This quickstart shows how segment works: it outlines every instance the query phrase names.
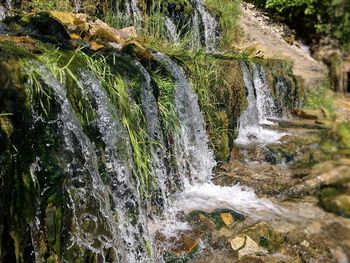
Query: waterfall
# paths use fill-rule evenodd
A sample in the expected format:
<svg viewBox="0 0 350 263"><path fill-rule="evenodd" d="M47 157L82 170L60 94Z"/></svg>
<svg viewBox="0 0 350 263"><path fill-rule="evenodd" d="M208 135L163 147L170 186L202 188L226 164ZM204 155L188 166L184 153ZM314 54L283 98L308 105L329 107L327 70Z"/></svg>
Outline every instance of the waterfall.
<svg viewBox="0 0 350 263"><path fill-rule="evenodd" d="M175 80L176 89L175 94L175 103L180 122L180 132L176 136L175 142L177 166L179 175L182 179L182 184L185 186L195 182L205 182L211 179L212 170L216 163L213 156L213 152L208 147L208 137L206 133L204 120L198 104L198 98L188 82L184 72L178 65L163 54L157 53L153 56L156 60L163 64L172 75Z"/></svg>
<svg viewBox="0 0 350 263"><path fill-rule="evenodd" d="M81 8L81 0L74 0L74 4L75 10L76 13L80 12Z"/></svg>
<svg viewBox="0 0 350 263"><path fill-rule="evenodd" d="M271 95L266 77L266 74L261 65L253 65L253 77L250 72L246 63L242 61L240 65L242 71L244 83L247 93L247 108L242 113L238 122L238 136L235 141L238 144L245 144L254 143L263 144L275 142L285 135L269 129L263 128L261 125L266 123L271 124L266 120L269 118L277 118L276 111L276 107L273 99Z"/></svg>
<svg viewBox="0 0 350 263"><path fill-rule="evenodd" d="M192 18L192 23L191 38L192 48L195 49L200 47L201 45L200 27L199 22L198 13L199 12L195 10L194 14Z"/></svg>
<svg viewBox="0 0 350 263"><path fill-rule="evenodd" d="M290 87L286 81L283 77L277 77L277 80L275 88L276 96L276 105L278 113L278 117L281 118L287 118L290 114L291 111L294 107L294 102L289 99L288 99L291 95Z"/></svg>
<svg viewBox="0 0 350 263"><path fill-rule="evenodd" d="M58 129L64 142L61 153L65 167L65 172L70 176L65 187L68 194L69 201L67 205L72 214L70 230L70 241L66 244L67 250L72 249L76 246L87 249L101 257L105 261L106 251L113 251L119 262L151 262L148 253L148 247L152 246L152 237L148 234L146 212L141 206L141 200L138 188L138 183L134 181L132 174L133 168L130 145L126 132L120 124L116 110L111 104L107 93L96 78L88 71L81 72L81 83L82 95L93 99L93 103L96 107L96 116L93 122L100 134L104 144L103 157L107 175L107 182L103 183L99 169L97 151L94 144L85 133L72 106L69 101L66 89L56 80L50 74L43 66L37 66L46 85L54 91L55 99L60 106L60 112L58 116ZM37 217L31 225L32 235L38 235L40 226ZM33 247L39 247L34 242ZM33 164L33 170L37 166Z"/></svg>
<svg viewBox="0 0 350 263"><path fill-rule="evenodd" d="M154 173L156 175L157 185L160 191L161 200L163 208L167 209L166 208L168 204L167 197L167 192L166 181L169 176L167 171L167 167L165 161L167 154L165 150L164 140L161 129L160 124L158 108L157 102L153 92L153 88L151 84L151 78L147 70L143 67L141 63L135 60L134 59L134 63L143 77L144 79L141 90L141 102L143 111L147 121L148 133L150 139L154 142L152 146L152 157L151 162Z"/></svg>
<svg viewBox="0 0 350 263"><path fill-rule="evenodd" d="M97 254L103 255L103 248L116 246L123 247L123 241L118 238L118 233L114 231L117 229L116 224L113 220L113 214L109 206L109 191L103 183L99 174L98 169L97 158L94 146L84 132L82 127L67 97L65 88L49 74L49 72L40 66L41 74L46 85L52 89L55 95L57 103L60 105L61 111L59 114L59 118L58 126L64 142L62 149L62 155L65 165L65 172L70 176L66 188L70 200L68 207L72 213L72 227L70 243L68 249L76 245L90 250ZM90 224L95 227L89 232L84 232L81 226L85 224ZM106 233L97 231L98 225L103 225L106 229ZM95 246L96 241L99 241L100 245Z"/></svg>
<svg viewBox="0 0 350 263"><path fill-rule="evenodd" d="M89 72L81 72L82 86L87 90L94 99L97 106L97 125L105 145L105 163L107 172L110 179L110 185L112 192L113 204L114 212L118 214L118 224L119 234L125 243L126 256L124 258L129 262L138 262L139 259L147 257L143 238L151 239L146 231L146 218L144 213L141 208L141 199L137 187L138 183L133 181L131 168L134 165L129 161L131 158L131 149L126 132L121 125L115 108L111 104L107 93L96 78ZM130 222L133 220L127 215L132 212L137 222Z"/></svg>
<svg viewBox="0 0 350 263"><path fill-rule="evenodd" d="M271 95L270 89L268 83L265 71L261 65L253 64L253 81L256 93L256 105L258 109L259 123L262 124L266 123L269 124L268 118L277 118L277 111L275 103Z"/></svg>
<svg viewBox="0 0 350 263"><path fill-rule="evenodd" d="M174 23L169 17L165 17L165 25L166 25L169 36L169 37L174 43L178 43L179 42L179 38L178 38L176 25Z"/></svg>
<svg viewBox="0 0 350 263"><path fill-rule="evenodd" d="M204 32L205 46L209 51L215 51L217 40L218 27L218 23L214 17L207 11L204 5L202 0L193 0L194 2L195 7L199 14L200 14L202 23L204 28Z"/></svg>

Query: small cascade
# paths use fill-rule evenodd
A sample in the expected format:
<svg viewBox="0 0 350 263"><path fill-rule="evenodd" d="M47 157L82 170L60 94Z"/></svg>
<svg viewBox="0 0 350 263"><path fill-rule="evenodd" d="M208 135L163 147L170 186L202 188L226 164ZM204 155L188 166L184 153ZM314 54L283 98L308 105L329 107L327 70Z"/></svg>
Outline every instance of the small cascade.
<svg viewBox="0 0 350 263"><path fill-rule="evenodd" d="M256 95L256 105L258 109L259 124L269 124L271 123L266 119L271 118L277 118L277 111L275 103L271 95L270 89L268 83L265 71L261 65L253 64L253 81L255 89Z"/></svg>
<svg viewBox="0 0 350 263"><path fill-rule="evenodd" d="M5 3L6 8L8 9L12 9L12 0L6 0Z"/></svg>
<svg viewBox="0 0 350 263"><path fill-rule="evenodd" d="M113 220L113 214L109 206L109 192L103 183L99 174L96 154L94 146L84 132L82 127L67 97L66 91L64 87L50 75L48 71L39 66L42 73L43 79L46 85L52 89L56 97L56 101L60 105L61 111L58 116L58 127L64 142L62 149L62 157L65 164L65 171L69 176L69 182L67 182L66 190L68 193L70 202L67 205L72 214L72 229L70 243L68 249L76 245L80 247L88 249L103 257L103 250L104 246L109 247L118 246L123 247L123 242L115 231L117 225ZM83 231L82 224L94 226L87 232ZM98 225L104 226L104 229L97 229ZM103 245L96 246L96 241ZM106 240L109 240L107 244Z"/></svg>
<svg viewBox="0 0 350 263"><path fill-rule="evenodd" d="M282 77L277 77L277 80L275 88L276 96L276 105L278 113L278 117L284 119L282 118L287 118L290 114L290 113L294 106L293 103L295 102L290 102L289 98L291 94L291 92L288 84L284 78Z"/></svg>
<svg viewBox="0 0 350 263"><path fill-rule="evenodd" d="M195 49L200 48L201 44L200 26L199 23L199 16L198 11L195 10L194 14L192 18L192 22L191 37L191 44L193 49Z"/></svg>
<svg viewBox="0 0 350 263"><path fill-rule="evenodd" d="M175 100L176 107L180 122L180 132L176 136L175 141L177 166L179 175L182 179L183 186L188 186L192 183L197 182L208 182L211 178L212 170L216 163L213 156L213 152L208 147L208 137L206 133L204 120L198 104L198 98L192 89L183 71L178 65L163 54L157 53L153 56L167 68L175 80L176 85Z"/></svg>
<svg viewBox="0 0 350 263"><path fill-rule="evenodd" d="M157 187L159 188L161 200L161 204L165 210L168 204L166 181L168 177L167 167L165 161L167 154L165 149L164 140L161 129L160 124L159 118L159 114L157 102L153 92L153 88L151 84L151 78L147 70L143 67L141 63L135 60L134 63L143 77L144 79L141 90L141 102L143 111L147 120L148 134L151 140L154 142L152 146L152 157L151 161L156 178L157 182Z"/></svg>
<svg viewBox="0 0 350 263"><path fill-rule="evenodd" d="M200 210L203 211L212 211L220 207L221 208L231 209L235 211L238 211L253 219L260 219L264 218L265 220L270 216L274 216L283 214L284 210L283 208L277 206L267 199L262 198L258 198L252 189L242 187L239 185L229 186L221 186L210 183L206 183L202 184L197 184L181 193L177 197L176 202L174 206L178 209L182 211L188 212Z"/></svg>
<svg viewBox="0 0 350 263"><path fill-rule="evenodd" d="M126 2L125 0L125 5L126 15L130 20L133 19L133 22L134 26L139 26L142 20L142 15L140 9L139 9L137 4L137 0L127 0Z"/></svg>
<svg viewBox="0 0 350 263"><path fill-rule="evenodd" d="M131 158L131 149L126 132L121 125L115 108L110 104L107 92L103 88L97 79L89 72L81 72L82 84L84 88L95 101L98 117L97 115L96 123L105 145L104 153L105 157L105 164L113 199L113 212L118 214L118 225L119 235L125 243L124 249L126 253L124 258L129 262L137 262L141 258L146 258L146 253L145 242L144 238L150 239L146 232L146 218L141 208L141 199L137 187L138 183L133 181L132 170L133 164L129 161ZM134 215L133 219L128 215L132 213Z"/></svg>
<svg viewBox="0 0 350 263"><path fill-rule="evenodd" d="M241 67L244 83L247 93L247 107L240 116L238 123L239 123L238 136L235 141L238 144L248 144L252 143L265 144L277 141L286 134L263 128L261 124L271 124L266 120L269 118L277 118L276 113L276 107L273 99L272 99L268 84L266 79L266 75L263 69L260 65L253 65L253 77L251 74L246 63L241 61Z"/></svg>
<svg viewBox="0 0 350 263"><path fill-rule="evenodd" d="M176 25L174 23L169 17L165 17L165 25L167 29L169 37L172 41L172 42L177 43L179 42L179 38L178 38Z"/></svg>
<svg viewBox="0 0 350 263"><path fill-rule="evenodd" d="M204 34L205 46L208 50L209 51L215 51L217 42L218 24L218 23L214 17L207 11L204 5L202 0L192 0L194 1L194 5L197 11L200 15L202 24L203 24L204 30Z"/></svg>
<svg viewBox="0 0 350 263"><path fill-rule="evenodd" d="M74 5L76 14L77 13L79 13L81 9L81 0L74 0Z"/></svg>

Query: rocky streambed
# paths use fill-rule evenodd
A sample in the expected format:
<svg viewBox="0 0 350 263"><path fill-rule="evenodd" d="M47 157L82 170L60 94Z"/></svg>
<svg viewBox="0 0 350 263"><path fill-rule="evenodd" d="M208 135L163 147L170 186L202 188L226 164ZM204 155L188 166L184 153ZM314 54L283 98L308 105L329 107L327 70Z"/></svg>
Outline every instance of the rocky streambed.
<svg viewBox="0 0 350 263"><path fill-rule="evenodd" d="M343 126L347 124L317 119L310 120L310 113L305 118L296 118L292 120L277 121L267 128L286 133L279 141L265 145L258 144L237 145L232 152L230 162L219 167L213 182L222 187L239 185L254 190L258 198L270 201L279 210L247 215L234 209L223 209L219 207L203 211L193 211L185 216L192 227L191 231L185 232L178 236L170 253L173 257L173 262L285 262L348 262L350 255L350 157L350 152L346 145L346 132ZM253 201L247 200L246 207Z"/></svg>

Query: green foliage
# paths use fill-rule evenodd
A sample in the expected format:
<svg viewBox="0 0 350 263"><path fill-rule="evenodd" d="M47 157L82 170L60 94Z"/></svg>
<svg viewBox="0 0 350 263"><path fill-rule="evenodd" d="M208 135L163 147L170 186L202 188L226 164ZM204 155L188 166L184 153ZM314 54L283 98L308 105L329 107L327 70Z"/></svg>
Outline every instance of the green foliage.
<svg viewBox="0 0 350 263"><path fill-rule="evenodd" d="M136 174L140 183L140 190L143 197L145 198L152 193L154 180L150 166L150 150L147 132L145 123L146 123L141 107L130 97L129 89L136 88L131 85L124 82L121 76L113 70L113 64L110 66L106 57L102 56L93 56L91 57L80 51L80 55L84 60L89 69L96 75L108 93L110 98L118 113L122 124L127 130L133 153L133 158L136 169Z"/></svg>
<svg viewBox="0 0 350 263"><path fill-rule="evenodd" d="M51 10L55 10L71 12L73 11L73 8L69 0L34 0L30 1L30 7L36 10L41 10L46 11Z"/></svg>
<svg viewBox="0 0 350 263"><path fill-rule="evenodd" d="M152 78L156 83L159 90L159 96L157 101L159 110L160 118L162 122L163 129L166 131L176 132L179 127L179 122L177 113L175 105L175 83L171 80L164 77L157 71L152 72Z"/></svg>
<svg viewBox="0 0 350 263"><path fill-rule="evenodd" d="M316 89L315 88L306 90L305 94L304 95L305 106L308 108L313 109L324 109L332 119L333 118L335 117L335 113L333 105L334 99L334 95L330 88L328 83L324 83L324 84L320 86Z"/></svg>
<svg viewBox="0 0 350 263"><path fill-rule="evenodd" d="M312 34L316 33L337 39L345 50L350 50L350 1L346 0L269 0L251 0L256 4L261 7L265 8L271 12L282 17L291 25L298 30L298 32L308 38L310 38Z"/></svg>

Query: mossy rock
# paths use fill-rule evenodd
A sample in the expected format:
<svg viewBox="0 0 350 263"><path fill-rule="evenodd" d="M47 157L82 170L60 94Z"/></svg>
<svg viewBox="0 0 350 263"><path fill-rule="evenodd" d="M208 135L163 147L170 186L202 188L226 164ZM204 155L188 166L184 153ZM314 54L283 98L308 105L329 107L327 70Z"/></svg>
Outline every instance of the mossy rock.
<svg viewBox="0 0 350 263"><path fill-rule="evenodd" d="M342 216L349 217L350 217L350 191L339 188L333 187L327 187L323 189L322 189L319 194L320 204L325 210L335 213Z"/></svg>
<svg viewBox="0 0 350 263"><path fill-rule="evenodd" d="M52 16L49 12L40 12L36 13L30 13L25 15L21 17L19 21L21 25L24 32L30 35L35 35L46 36L51 38L60 42L66 42L70 39L70 35L67 26L60 21L56 18Z"/></svg>
<svg viewBox="0 0 350 263"><path fill-rule="evenodd" d="M339 138L341 147L350 148L350 123L341 123L337 125L336 130L336 134Z"/></svg>
<svg viewBox="0 0 350 263"><path fill-rule="evenodd" d="M212 222L216 228L217 229L219 229L225 226L226 226L223 220L221 215L222 213L226 213L232 215L233 220L239 222L243 222L246 218L245 216L237 212L230 209L216 209L215 211L211 212L206 212L197 210L193 211L187 215L187 220L193 223L203 223L208 227L209 224L205 224L205 222L201 219L201 215L205 217L208 221Z"/></svg>
<svg viewBox="0 0 350 263"><path fill-rule="evenodd" d="M280 250L285 242L285 238L283 234L282 233L275 230L266 222L259 222L253 226L243 231L242 233L249 236L250 237L260 246L266 248L269 252L274 253Z"/></svg>

